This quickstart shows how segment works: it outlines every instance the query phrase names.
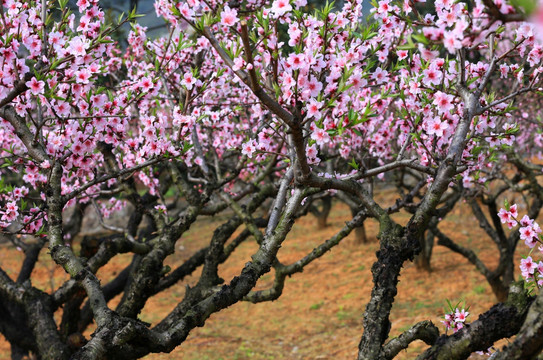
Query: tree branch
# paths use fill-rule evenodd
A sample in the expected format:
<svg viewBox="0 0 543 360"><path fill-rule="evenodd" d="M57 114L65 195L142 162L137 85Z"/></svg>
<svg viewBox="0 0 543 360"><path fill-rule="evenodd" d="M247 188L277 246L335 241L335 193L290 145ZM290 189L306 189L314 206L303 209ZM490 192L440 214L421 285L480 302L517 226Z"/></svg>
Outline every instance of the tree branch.
<svg viewBox="0 0 543 360"><path fill-rule="evenodd" d="M401 351L407 348L414 340L421 340L429 345L433 345L439 337L439 329L430 321L426 320L416 324L396 338L390 340L383 348L384 359L389 360L393 359Z"/></svg>

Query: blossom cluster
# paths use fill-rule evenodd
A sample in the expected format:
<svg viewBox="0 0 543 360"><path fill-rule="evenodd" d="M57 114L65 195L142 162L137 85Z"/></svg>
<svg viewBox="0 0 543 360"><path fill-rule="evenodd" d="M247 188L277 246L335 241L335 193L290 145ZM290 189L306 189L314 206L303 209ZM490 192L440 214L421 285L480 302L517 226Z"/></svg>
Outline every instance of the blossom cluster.
<svg viewBox="0 0 543 360"><path fill-rule="evenodd" d="M465 308L460 309L457 307L453 309L451 308L449 312L444 315L444 320L441 321L445 327L446 331L451 330L455 332L461 329L465 326L467 317L469 316L469 312L464 309Z"/></svg>
<svg viewBox="0 0 543 360"><path fill-rule="evenodd" d="M444 315L444 320L441 320L441 322L445 327L445 331L453 330L454 333L462 329L467 325L466 321L470 313L464 308L453 307L449 301L449 312ZM492 355L493 346L484 351L477 351L476 354L490 356Z"/></svg>
<svg viewBox="0 0 543 360"><path fill-rule="evenodd" d="M516 226L520 225L519 232L520 239L525 241L526 246L530 247L530 254L538 243L542 244L540 237L542 230L536 221L525 215L520 220L516 203L510 206L506 201L506 208L501 208L498 215L502 223L506 224L511 229ZM543 286L543 261L536 262L530 255L522 259L521 258L520 267L521 273L524 279L528 282L534 282L539 287ZM538 250L543 254L543 245L539 245Z"/></svg>
<svg viewBox="0 0 543 360"><path fill-rule="evenodd" d="M313 172L322 173L327 159L341 159L345 166L336 170L340 178L370 159L379 166L395 161L401 152L426 169L427 183L433 182L431 173L446 155L466 107L457 87L458 79L463 73L467 89L474 92L491 69L486 42L489 36L496 36L496 51L504 57L497 63L495 80L501 89L536 86L539 82L543 52L535 36L536 26L528 22L500 27L485 11L483 2L477 0L473 9L449 0L435 1L435 15L426 14L418 21L405 22L405 17L414 16L417 2L379 1L372 13L375 23L361 26L362 0L350 0L334 10L330 5L318 11L306 12L306 0L247 1L248 12L221 1L184 1L160 0L155 3L156 12L172 25L172 36L155 39L148 38L145 27L134 23L128 37L128 49L120 51L110 36L113 30L96 0L78 0L78 16L65 9L59 21L43 22L40 2L9 0L5 17L7 26L0 28L0 52L5 60L0 69L0 101L7 97L21 81L27 89L10 101L18 116L28 118L31 135L39 141L49 159L38 162L30 159L12 124L0 118L1 174L18 174L30 193L17 199L7 190L1 194L1 228L21 222L29 233L31 225L22 219L26 216L36 217L29 209L40 209L52 164L62 163L62 195L72 194L108 171L108 164L98 144L111 145L113 158L120 168L134 168L152 159L176 159L192 170L203 166L208 154L218 163L234 154L245 161L239 174L245 182L266 168L273 155L287 163L292 160L285 123L260 101L247 82L247 73L255 71L258 83L271 98L303 124L307 163ZM484 92L479 105L488 108L470 122L470 134L459 165L462 171L452 183L467 188L485 185L487 173L495 170L503 148L514 146L534 152L531 143L543 145L543 135L536 131L531 110L521 117L514 116L514 109L505 101L495 101L502 93ZM136 182L156 196L161 181L152 169L144 167L133 172ZM97 183L71 199L68 206L98 197L103 188ZM462 46L479 52L478 60L463 59L463 63L452 55ZM540 229L535 224L523 225L522 239L532 241ZM500 3L500 11L507 15L516 10L507 1ZM252 44L247 50L239 35L245 31ZM526 57L530 72L517 65ZM109 189L118 185L113 177L106 184Z"/></svg>

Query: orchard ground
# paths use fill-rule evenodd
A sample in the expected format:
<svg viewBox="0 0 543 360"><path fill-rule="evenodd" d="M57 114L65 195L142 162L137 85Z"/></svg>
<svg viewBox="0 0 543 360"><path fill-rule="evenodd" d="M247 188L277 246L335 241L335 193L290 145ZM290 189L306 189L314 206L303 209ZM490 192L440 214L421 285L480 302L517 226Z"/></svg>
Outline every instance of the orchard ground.
<svg viewBox="0 0 543 360"><path fill-rule="evenodd" d="M355 359L362 330L362 316L372 288L371 268L378 245L376 238L378 230L376 222L369 220L366 224L366 230L371 243L356 245L353 233L339 245L307 267L304 272L287 279L283 294L277 301L258 304L242 302L211 316L204 326L193 331L185 342L171 353L149 355L145 359L224 360L305 359ZM417 322L426 319L432 320L443 332L441 322L448 299L454 303L461 301L469 307L469 323L474 320L496 302L487 282L467 260L443 247L435 245L432 261L433 272L429 273L418 271L413 263L407 263L402 272L391 316L392 327L391 336L396 336ZM279 260L287 264L301 258L319 244L333 235L350 217L350 210L342 203L335 203L326 228L319 231L316 227L316 219L310 215L298 220L279 253ZM455 209L439 227L456 241L475 250L484 262L492 268L497 264L496 251L491 240L475 225L467 206L463 204ZM222 219L216 216L198 221L178 243L176 253L169 258L168 264L173 268L208 243L213 231ZM185 286L177 285L149 301L140 316L141 320L155 324L168 313L183 296ZM52 263L45 249L40 254L41 258L32 276L34 285L46 291L56 288L67 278L63 271ZM220 275L227 281L238 274L258 245L253 241L245 241L220 269ZM14 279L24 256L10 245L5 244L0 246L0 265ZM104 284L130 263L130 257L121 255L101 269L98 274ZM412 359L427 346L418 340L402 353L401 359ZM0 334L0 359L8 359L10 355L8 342ZM265 289L273 283L273 273L268 273L260 279L256 290ZM527 248L520 244L517 253L516 265ZM408 215L397 214L393 217L403 224L408 219ZM188 285L194 285L199 276L189 278ZM109 303L113 308L120 298L115 298ZM470 359L480 358L474 355Z"/></svg>

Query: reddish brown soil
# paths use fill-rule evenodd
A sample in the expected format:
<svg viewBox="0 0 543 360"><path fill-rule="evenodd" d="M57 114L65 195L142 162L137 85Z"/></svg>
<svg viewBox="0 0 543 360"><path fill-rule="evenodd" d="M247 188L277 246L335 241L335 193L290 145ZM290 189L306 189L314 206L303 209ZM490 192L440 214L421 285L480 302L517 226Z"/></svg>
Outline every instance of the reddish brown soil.
<svg viewBox="0 0 543 360"><path fill-rule="evenodd" d="M356 245L352 235L331 251L307 267L304 271L288 279L282 296L274 302L258 304L240 303L211 316L204 326L193 331L185 342L171 353L150 355L146 359L224 360L240 359L355 359L359 340L362 332L362 317L372 286L370 269L375 259L377 224L367 220L366 228L371 244ZM432 261L433 273L419 272L412 263L407 263L401 275L398 293L391 316L392 328L391 335L395 336L418 321L429 319L440 326L447 298L452 302L465 301L471 314L468 320L473 321L494 303L495 299L485 279L463 258L442 247L435 247ZM329 227L317 231L315 219L309 216L300 220L293 229L280 252L280 259L284 264L296 261L332 235L348 220L350 212L343 204L336 204L329 220ZM466 214L470 214L466 207L458 207L440 227L445 232L462 244L472 246L485 262L493 266L497 263L493 244ZM180 250L168 260L172 267L187 258L208 241L219 219L199 221L178 243ZM149 301L141 315L142 320L155 324L183 298L185 284L180 284ZM47 291L59 286L66 277L63 272L51 264L44 250L41 255L43 259L37 267L32 277L34 285ZM255 241L246 241L220 269L220 275L227 281L237 274L256 249ZM8 245L0 248L0 266L14 278L23 257L21 253ZM98 276L105 283L130 262L129 256L120 256L98 272ZM415 342L402 354L401 359L412 359L426 347L422 342ZM9 359L9 344L0 336L0 359ZM273 272L260 279L258 289L268 288L273 282ZM399 214L395 217L401 224L407 220L407 216ZM194 285L199 271L186 284ZM114 307L118 299L113 299L109 306ZM523 246L519 246L519 253L525 250Z"/></svg>

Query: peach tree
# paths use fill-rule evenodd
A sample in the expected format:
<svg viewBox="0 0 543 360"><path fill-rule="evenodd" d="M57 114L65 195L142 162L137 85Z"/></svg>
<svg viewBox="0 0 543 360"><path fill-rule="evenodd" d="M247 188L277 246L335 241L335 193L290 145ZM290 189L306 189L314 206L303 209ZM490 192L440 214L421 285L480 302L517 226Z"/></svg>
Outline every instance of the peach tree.
<svg viewBox="0 0 543 360"><path fill-rule="evenodd" d="M157 0L155 13L164 18L170 34L158 39L147 38L146 29L136 23L135 12L108 25L97 0L77 0L78 15L69 12L66 1L29 1L3 0L0 10L0 96L1 140L0 230L26 253L16 280L0 269L0 330L12 346L13 359L32 352L42 359L130 359L174 349L212 314L241 301L262 302L279 298L287 277L301 271L341 241L367 217L379 221L379 248L372 271L374 288L365 310L358 359L391 359L418 338L432 346L418 358L463 359L501 339L519 333L514 346L500 350L497 358L524 359L541 350L541 299L515 288L507 302L498 304L468 326L451 335L443 334L429 321L418 323L397 338L389 339L390 316L401 268L421 252L421 240L432 219L447 213L455 203L443 201L445 193L456 186L485 188L485 172L498 166L505 153L515 150L515 139L531 136L540 129L517 115L516 104L539 95L542 52L535 12L529 5L490 0L462 2L438 0L429 8L416 2L383 0L372 4L370 20L363 21L361 0L346 1L340 8L331 4L311 11L305 0L241 1ZM347 193L360 210L331 238L294 263L284 264L276 258L296 219L307 214L313 201L337 192ZM198 219L219 214L226 218L205 245L174 270L164 263L182 242L187 231ZM173 310L154 325L137 319L149 299L174 286L179 286L198 268L202 269L196 285L188 287ZM385 173L405 170L415 175L416 185L390 206L380 203L365 184L384 178ZM42 248L71 278L53 291L45 292L32 285L32 272ZM221 279L218 268L248 238L259 246L236 277ZM131 264L108 283L102 283L96 272L123 252L132 254ZM92 212L107 235L82 237L78 246L83 219ZM131 23L127 49L119 49L110 36L123 23ZM259 277L273 270L275 283L266 290L254 290ZM413 215L405 225L395 222L389 215L408 207ZM125 211L124 221L111 221L112 214ZM537 120L537 106L530 106L527 117ZM83 334L93 321L97 327L88 339ZM118 294L122 297L115 309L107 303ZM530 162L538 147L532 147L525 157Z"/></svg>

